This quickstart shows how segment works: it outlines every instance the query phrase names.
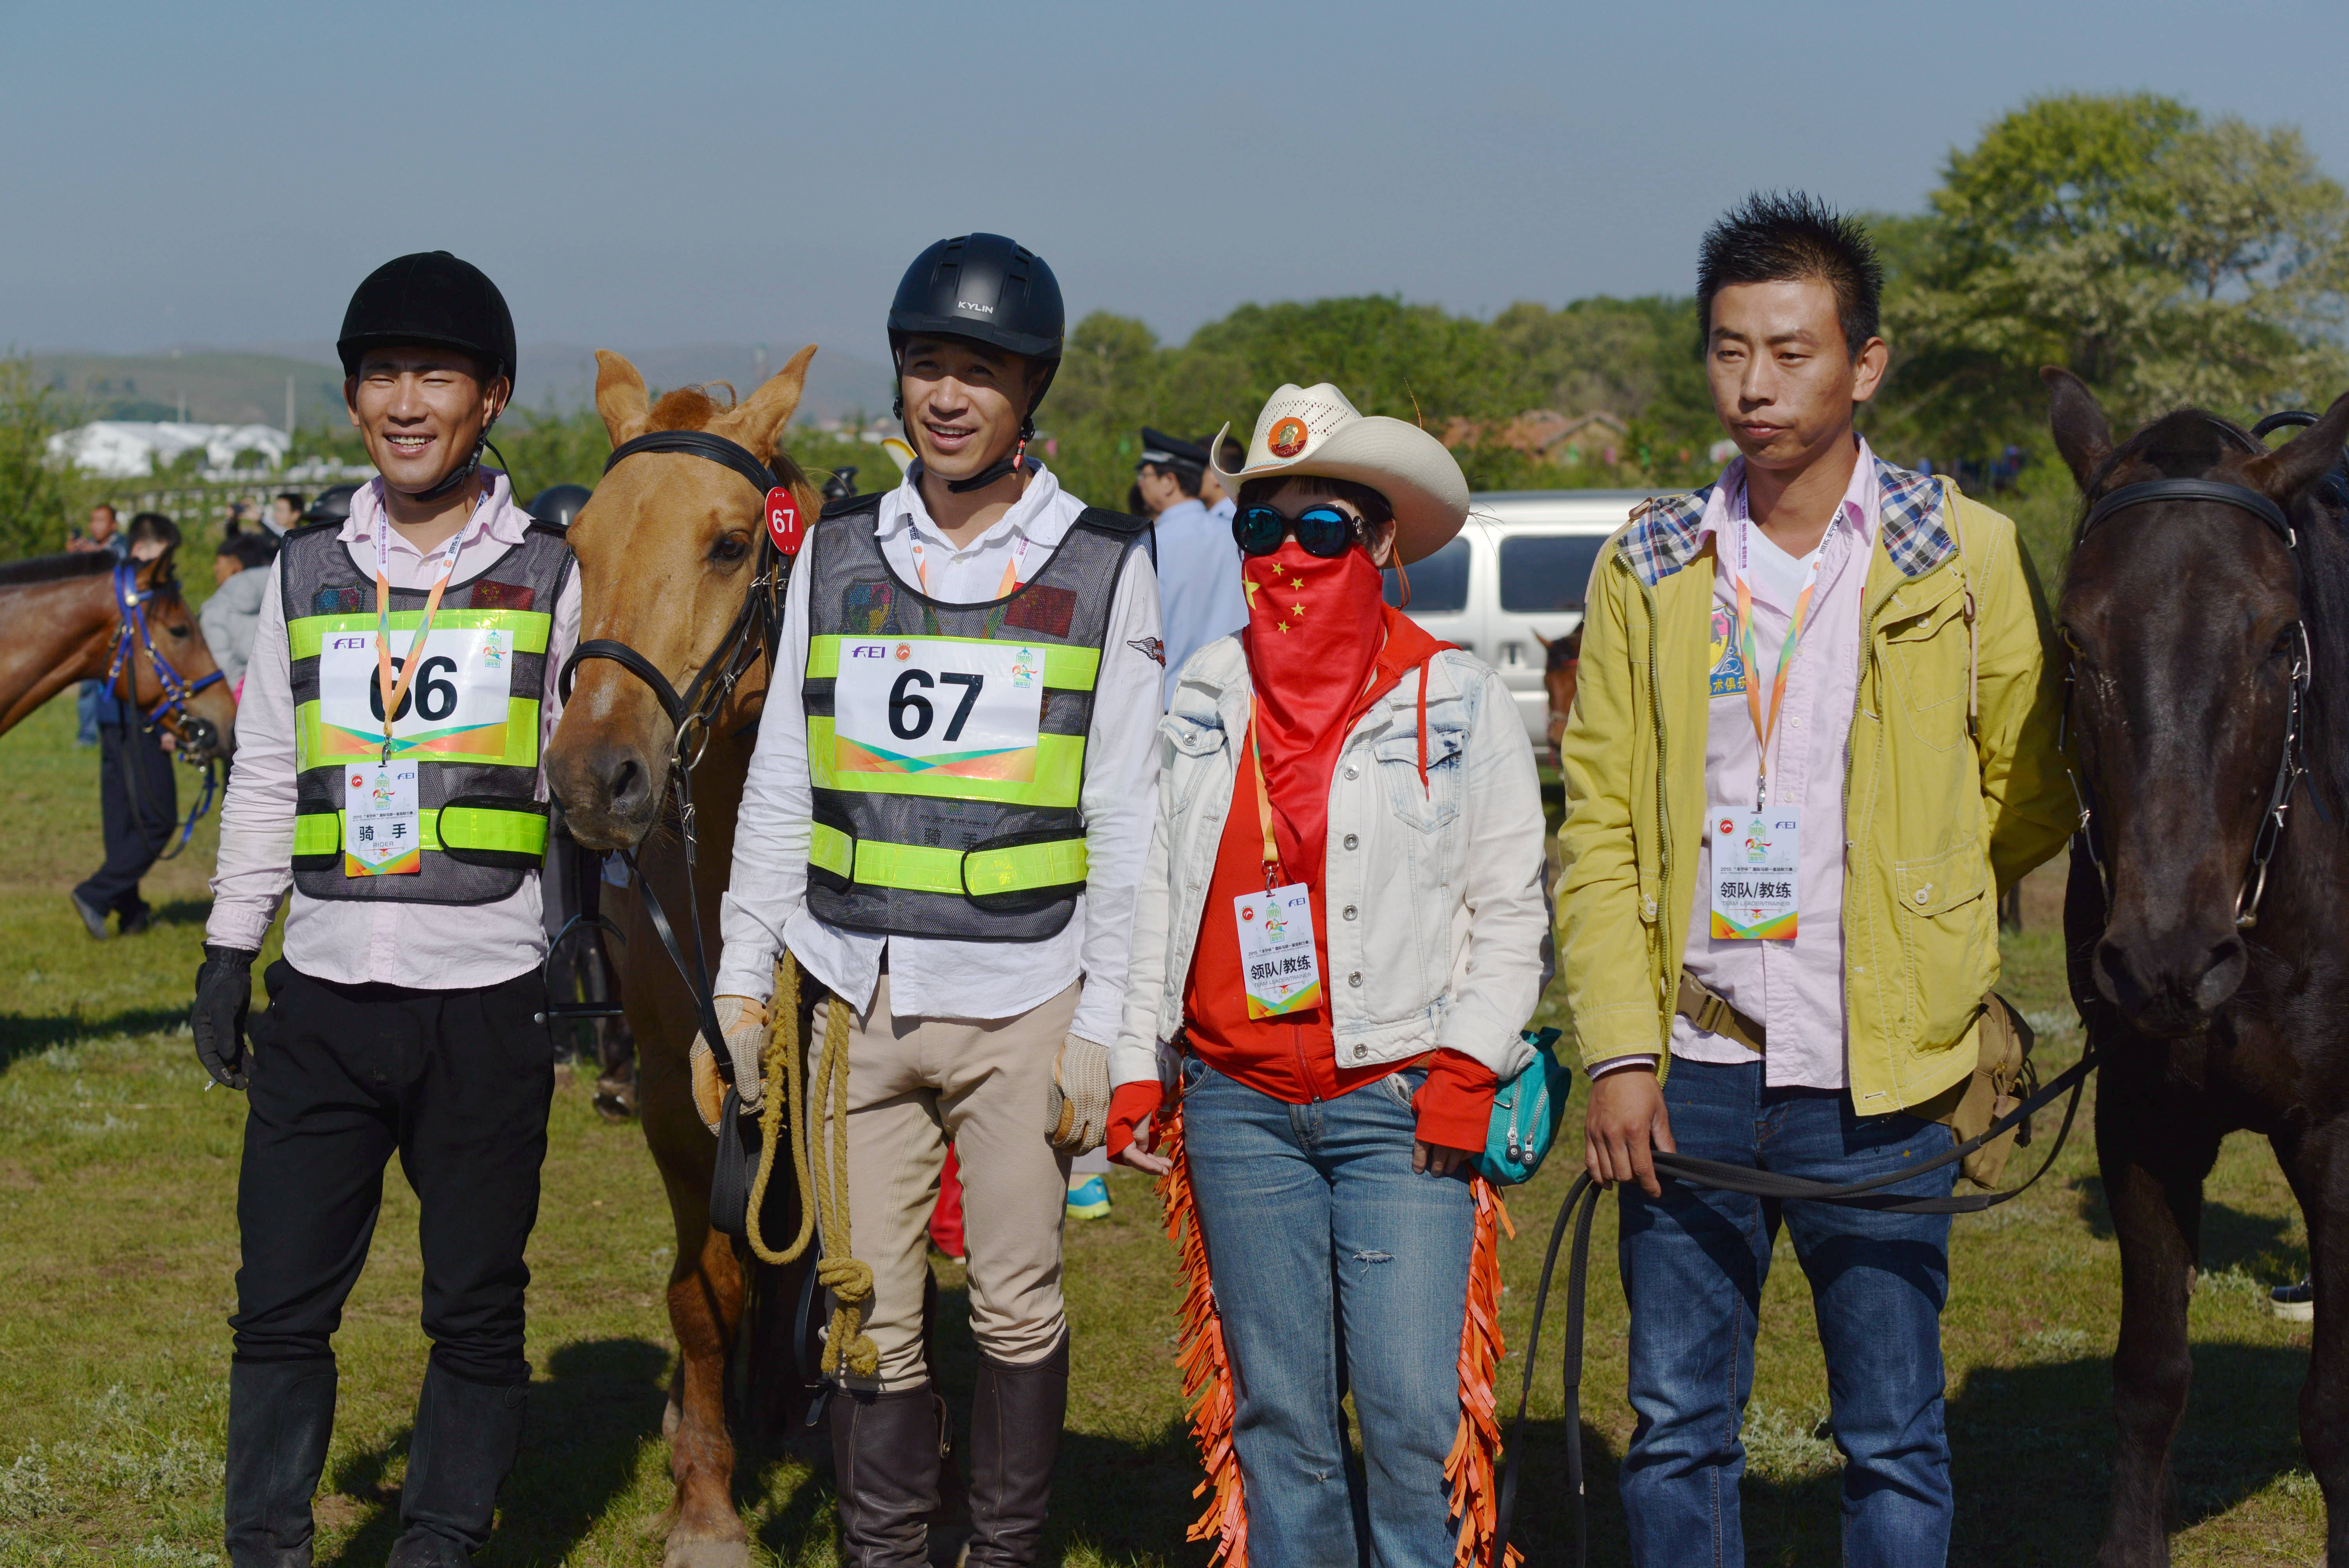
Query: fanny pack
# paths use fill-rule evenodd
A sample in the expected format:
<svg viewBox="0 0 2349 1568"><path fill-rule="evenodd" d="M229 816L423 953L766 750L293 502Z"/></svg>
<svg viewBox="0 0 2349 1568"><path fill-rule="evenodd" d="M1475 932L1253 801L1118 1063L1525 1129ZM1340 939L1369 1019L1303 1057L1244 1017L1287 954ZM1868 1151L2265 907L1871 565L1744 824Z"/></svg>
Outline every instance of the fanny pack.
<svg viewBox="0 0 2349 1568"><path fill-rule="evenodd" d="M1557 1059L1554 1047L1562 1032L1555 1027L1521 1031L1522 1037L1534 1047L1533 1060L1495 1091L1485 1149L1472 1159L1473 1168L1496 1185L1515 1185L1529 1180L1538 1170L1556 1139L1570 1094L1570 1071Z"/></svg>

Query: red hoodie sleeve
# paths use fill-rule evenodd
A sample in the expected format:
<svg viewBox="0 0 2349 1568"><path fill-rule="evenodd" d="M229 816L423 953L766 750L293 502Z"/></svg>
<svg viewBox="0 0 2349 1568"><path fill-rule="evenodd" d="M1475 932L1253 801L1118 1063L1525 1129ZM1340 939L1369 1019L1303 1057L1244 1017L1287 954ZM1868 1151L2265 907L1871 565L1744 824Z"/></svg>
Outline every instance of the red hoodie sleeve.
<svg viewBox="0 0 2349 1568"><path fill-rule="evenodd" d="M1437 1051L1423 1084L1413 1099L1418 1141L1476 1153L1485 1148L1494 1099L1499 1084L1495 1073L1472 1057L1449 1048Z"/></svg>
<svg viewBox="0 0 2349 1568"><path fill-rule="evenodd" d="M1162 1103L1163 1092L1160 1084L1151 1079L1119 1085L1112 1093L1106 1126L1106 1154L1113 1160L1134 1141L1134 1136L1141 1124L1154 1115ZM1149 1152L1155 1140L1154 1132L1150 1143L1142 1146Z"/></svg>

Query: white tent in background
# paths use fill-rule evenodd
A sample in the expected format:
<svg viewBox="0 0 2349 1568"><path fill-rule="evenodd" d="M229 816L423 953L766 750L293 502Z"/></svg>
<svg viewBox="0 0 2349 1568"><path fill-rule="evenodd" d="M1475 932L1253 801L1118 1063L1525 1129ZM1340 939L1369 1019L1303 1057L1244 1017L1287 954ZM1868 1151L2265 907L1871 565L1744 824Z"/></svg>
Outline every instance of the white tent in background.
<svg viewBox="0 0 2349 1568"><path fill-rule="evenodd" d="M257 423L239 426L166 422L99 421L51 436L47 446L50 458L67 461L107 478L138 478L149 475L151 464L165 468L191 449L203 449L208 469L229 469L241 452L259 452L273 469L283 463L292 444L287 432Z"/></svg>

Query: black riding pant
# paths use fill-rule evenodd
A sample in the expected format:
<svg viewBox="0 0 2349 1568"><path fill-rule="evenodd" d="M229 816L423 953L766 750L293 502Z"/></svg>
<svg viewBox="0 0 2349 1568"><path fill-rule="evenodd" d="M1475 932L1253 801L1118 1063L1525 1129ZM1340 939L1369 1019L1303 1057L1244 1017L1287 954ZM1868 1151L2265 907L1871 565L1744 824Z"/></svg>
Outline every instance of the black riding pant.
<svg viewBox="0 0 2349 1568"><path fill-rule="evenodd" d="M379 1211L384 1167L395 1150L419 1203L423 1322L438 1366L473 1383L524 1383L524 1249L536 1215L554 1078L548 1036L532 1016L544 1006L544 986L536 970L485 988L428 991L382 985L335 985L300 974L282 960L268 967L269 1008L254 1022L247 1123L237 1206L243 1252L233 1327L237 1357L250 1362L325 1358L347 1298L364 1266Z"/></svg>
<svg viewBox="0 0 2349 1568"><path fill-rule="evenodd" d="M139 891L139 882L170 844L177 821L177 796L173 760L161 748L158 733L142 730L135 722L99 725L101 810L106 859L101 868L74 890L79 900L98 910L132 919L146 907Z"/></svg>

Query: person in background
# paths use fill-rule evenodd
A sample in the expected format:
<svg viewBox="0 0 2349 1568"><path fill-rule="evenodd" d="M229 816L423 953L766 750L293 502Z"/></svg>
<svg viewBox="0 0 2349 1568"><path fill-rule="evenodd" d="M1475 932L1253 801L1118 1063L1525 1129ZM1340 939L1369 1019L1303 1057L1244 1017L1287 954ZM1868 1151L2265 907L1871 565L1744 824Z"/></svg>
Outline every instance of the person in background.
<svg viewBox="0 0 2349 1568"><path fill-rule="evenodd" d="M92 509L86 532L67 540L66 550L72 554L109 550L119 557L125 545L119 533L116 509L109 503L100 503ZM77 696L78 727L77 745L87 747L98 744L98 715L103 682L94 678L79 682Z"/></svg>
<svg viewBox="0 0 2349 1568"><path fill-rule="evenodd" d="M280 538L302 525L306 500L303 493L290 490L277 494L272 501L270 511L263 522L272 534Z"/></svg>
<svg viewBox="0 0 2349 1568"><path fill-rule="evenodd" d="M117 915L119 934L134 935L148 929L151 913L140 891L140 882L165 849L177 819L176 782L163 732L145 725L135 702L126 702L101 680L96 710L100 744L100 799L105 850L104 864L68 894L74 908L93 940L108 937L107 915ZM169 517L155 513L140 513L123 536L125 558L141 563L162 556L181 543L180 531Z"/></svg>
<svg viewBox="0 0 2349 1568"><path fill-rule="evenodd" d="M1237 502L1222 483L1218 471L1235 472L1246 463L1246 452L1239 440L1226 432L1216 445L1216 460L1203 477L1200 499L1211 514L1228 528L1236 514Z"/></svg>
<svg viewBox="0 0 2349 1568"><path fill-rule="evenodd" d="M205 640L232 690L240 694L262 604L272 583L271 568L280 548L274 536L263 530L243 531L225 541L214 558L215 591L202 607L199 618Z"/></svg>
<svg viewBox="0 0 2349 1568"><path fill-rule="evenodd" d="M1166 1174L1171 1160L1152 1150L1162 1103L1162 1054L1180 1046L1180 1170L1168 1189L1206 1247L1190 1298L1212 1301L1215 1322L1189 1319L1185 1359L1221 1340L1209 1406L1232 1409L1228 1441L1209 1433L1213 1491L1241 1498L1249 1560L1285 1568L1361 1563L1414 1568L1485 1563L1476 1529L1490 1529L1493 1448L1474 1412L1489 1410L1498 1289L1495 1200L1465 1161L1485 1147L1496 1086L1533 1058L1522 1033L1545 981L1544 818L1532 748L1502 677L1382 603L1381 568L1433 554L1464 527L1470 491L1456 459L1434 437L1401 419L1360 416L1334 386L1283 386L1262 408L1245 467L1226 476L1240 502L1234 531L1248 594L1246 627L1193 655L1161 727L1159 805L1135 908L1131 976L1112 1064L1109 1148L1133 1167ZM1343 1400L1350 1388L1362 1460L1350 1456ZM1453 1522L1454 1474L1468 1517Z"/></svg>
<svg viewBox="0 0 2349 1568"><path fill-rule="evenodd" d="M1231 540L1228 522L1219 522L1202 502L1209 449L1143 427L1135 481L1146 513L1154 519L1165 662L1164 701L1171 707L1179 673L1192 653L1247 624L1247 612L1242 597L1239 555Z"/></svg>
<svg viewBox="0 0 2349 1568"><path fill-rule="evenodd" d="M1546 655L1544 680L1548 707L1547 737L1553 761L1557 758L1559 743L1571 713L1577 686L1582 634L1580 625L1564 635L1543 643Z"/></svg>

